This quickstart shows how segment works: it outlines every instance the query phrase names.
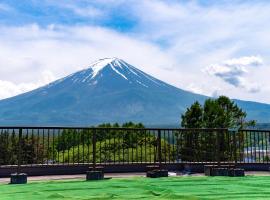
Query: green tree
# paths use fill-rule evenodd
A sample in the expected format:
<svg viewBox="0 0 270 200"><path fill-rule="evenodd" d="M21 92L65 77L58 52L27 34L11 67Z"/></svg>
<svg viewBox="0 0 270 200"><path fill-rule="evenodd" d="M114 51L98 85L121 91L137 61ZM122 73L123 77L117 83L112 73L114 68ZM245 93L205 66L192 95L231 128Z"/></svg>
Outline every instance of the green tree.
<svg viewBox="0 0 270 200"><path fill-rule="evenodd" d="M181 126L187 128L199 128L203 127L203 111L202 107L198 101L197 101L189 108L187 108L187 110L183 116L182 114L182 119Z"/></svg>
<svg viewBox="0 0 270 200"><path fill-rule="evenodd" d="M243 128L247 126L254 125L255 125L255 121L254 120L250 121L247 121L246 118L247 115L245 111L238 107L238 105L227 97L225 96L220 96L219 98L215 99L207 99L204 104L203 113L203 127L210 128Z"/></svg>
<svg viewBox="0 0 270 200"><path fill-rule="evenodd" d="M181 117L181 126L187 128L243 128L247 126L255 125L255 120L247 121L246 119L247 113L240 108L239 108L237 104L226 96L221 96L216 99L207 99L202 106L198 101L191 105ZM210 133L206 133L203 130L202 133L194 133L191 131L185 134L183 143L182 152L182 158L185 160L204 160L209 161L217 159L213 155L217 149L217 140L219 147L219 151L223 151L222 152L223 157L220 159L227 160L229 159L228 153L230 146L230 141L231 137L225 132L219 132L213 131ZM238 135L239 139L244 140L242 136Z"/></svg>
<svg viewBox="0 0 270 200"><path fill-rule="evenodd" d="M203 126L203 109L201 105L196 101L190 108L189 107L183 116L182 114L182 119L181 126L187 128L202 128ZM197 150L196 146L198 146L198 134L193 134L192 130L183 135L182 140L182 145L178 144L180 146L182 146L182 159L185 160L190 160L190 161L197 155L196 150Z"/></svg>
<svg viewBox="0 0 270 200"><path fill-rule="evenodd" d="M197 101L193 104L187 110L181 117L182 118L181 122L181 126L187 128L243 128L249 126L255 125L255 120L247 121L246 119L247 113L238 107L236 103L225 96L221 96L216 99L210 99L210 98L205 101L203 106Z"/></svg>

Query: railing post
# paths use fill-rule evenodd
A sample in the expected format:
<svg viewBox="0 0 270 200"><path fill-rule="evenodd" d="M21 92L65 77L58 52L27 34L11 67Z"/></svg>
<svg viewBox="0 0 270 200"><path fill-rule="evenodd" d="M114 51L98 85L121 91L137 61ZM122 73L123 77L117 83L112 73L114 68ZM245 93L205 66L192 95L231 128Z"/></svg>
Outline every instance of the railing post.
<svg viewBox="0 0 270 200"><path fill-rule="evenodd" d="M217 157L218 167L220 167L220 134L222 134L218 131L216 132L217 136Z"/></svg>
<svg viewBox="0 0 270 200"><path fill-rule="evenodd" d="M96 129L93 129L93 135L92 139L93 147L93 171L95 171L96 167Z"/></svg>
<svg viewBox="0 0 270 200"><path fill-rule="evenodd" d="M18 147L17 151L18 149L17 156L17 173L14 173L10 175L10 184L26 184L27 182L27 174L23 173L21 173L21 169L22 155L22 130L24 129L20 128L19 127L18 143Z"/></svg>
<svg viewBox="0 0 270 200"><path fill-rule="evenodd" d="M158 139L157 137L158 141L158 154L159 168L161 168L162 155L161 148L161 130L158 130Z"/></svg>
<svg viewBox="0 0 270 200"><path fill-rule="evenodd" d="M86 174L86 180L100 180L104 179L104 173L103 169L99 167L97 170L96 163L96 137L97 129L95 128L91 129L93 130L92 140L93 148L93 167L91 171L87 171Z"/></svg>
<svg viewBox="0 0 270 200"><path fill-rule="evenodd" d="M234 151L233 154L234 152L234 161L236 165L237 163L237 148L236 137L236 133L237 133L234 129L233 134L233 141L234 149L233 147Z"/></svg>
<svg viewBox="0 0 270 200"><path fill-rule="evenodd" d="M22 144L22 128L19 128L19 132L18 145L18 151L17 155L18 153L17 164L17 174L21 173L21 160L22 154L21 150L22 152L22 146L21 148Z"/></svg>

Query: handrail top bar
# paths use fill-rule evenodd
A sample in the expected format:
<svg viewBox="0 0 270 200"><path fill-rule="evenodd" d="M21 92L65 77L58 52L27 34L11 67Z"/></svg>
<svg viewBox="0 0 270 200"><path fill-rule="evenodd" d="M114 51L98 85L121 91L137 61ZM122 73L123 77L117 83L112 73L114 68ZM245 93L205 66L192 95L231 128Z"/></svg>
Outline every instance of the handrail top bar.
<svg viewBox="0 0 270 200"><path fill-rule="evenodd" d="M163 130L168 130L179 131L184 130L182 131L188 130L192 131L193 130L199 130L210 131L214 131L221 130L226 131L229 129L225 128L136 128L118 127L72 127L48 126L10 126L0 126L0 129L84 129L101 130L105 130L103 129L112 130L156 130L154 131Z"/></svg>
<svg viewBox="0 0 270 200"><path fill-rule="evenodd" d="M268 129L239 129L239 131L243 131L252 132L270 132L270 130Z"/></svg>

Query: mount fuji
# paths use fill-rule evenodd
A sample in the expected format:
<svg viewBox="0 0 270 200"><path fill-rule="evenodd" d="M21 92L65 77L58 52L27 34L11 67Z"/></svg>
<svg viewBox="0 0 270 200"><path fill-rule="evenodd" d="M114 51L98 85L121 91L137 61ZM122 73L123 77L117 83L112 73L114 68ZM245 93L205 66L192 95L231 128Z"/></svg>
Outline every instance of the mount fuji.
<svg viewBox="0 0 270 200"><path fill-rule="evenodd" d="M120 123L128 121L141 122L147 125L174 125L179 124L181 114L195 101L203 102L208 97L177 88L155 78L149 75L120 59L114 58L105 58L92 63L89 68L82 70L37 89L11 98L5 99L0 101L0 125L26 125L75 126L86 126L109 122L118 122ZM238 105L248 112L248 118L264 122L268 122L270 118L270 105L253 102L235 100Z"/></svg>

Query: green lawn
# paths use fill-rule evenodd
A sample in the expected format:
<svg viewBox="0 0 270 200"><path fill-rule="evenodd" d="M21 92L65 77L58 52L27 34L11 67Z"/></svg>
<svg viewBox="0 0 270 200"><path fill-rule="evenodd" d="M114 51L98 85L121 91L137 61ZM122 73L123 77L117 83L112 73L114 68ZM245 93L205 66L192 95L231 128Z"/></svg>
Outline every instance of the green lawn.
<svg viewBox="0 0 270 200"><path fill-rule="evenodd" d="M48 199L78 199L82 200L95 199L193 199L231 199L270 199L270 176L247 176L238 178L234 177L175 177L155 179L143 178L117 178L109 180L97 181L71 180L65 181L32 182L25 185L14 185L0 184L0 199L4 200L8 199L13 200L23 199L25 200Z"/></svg>

